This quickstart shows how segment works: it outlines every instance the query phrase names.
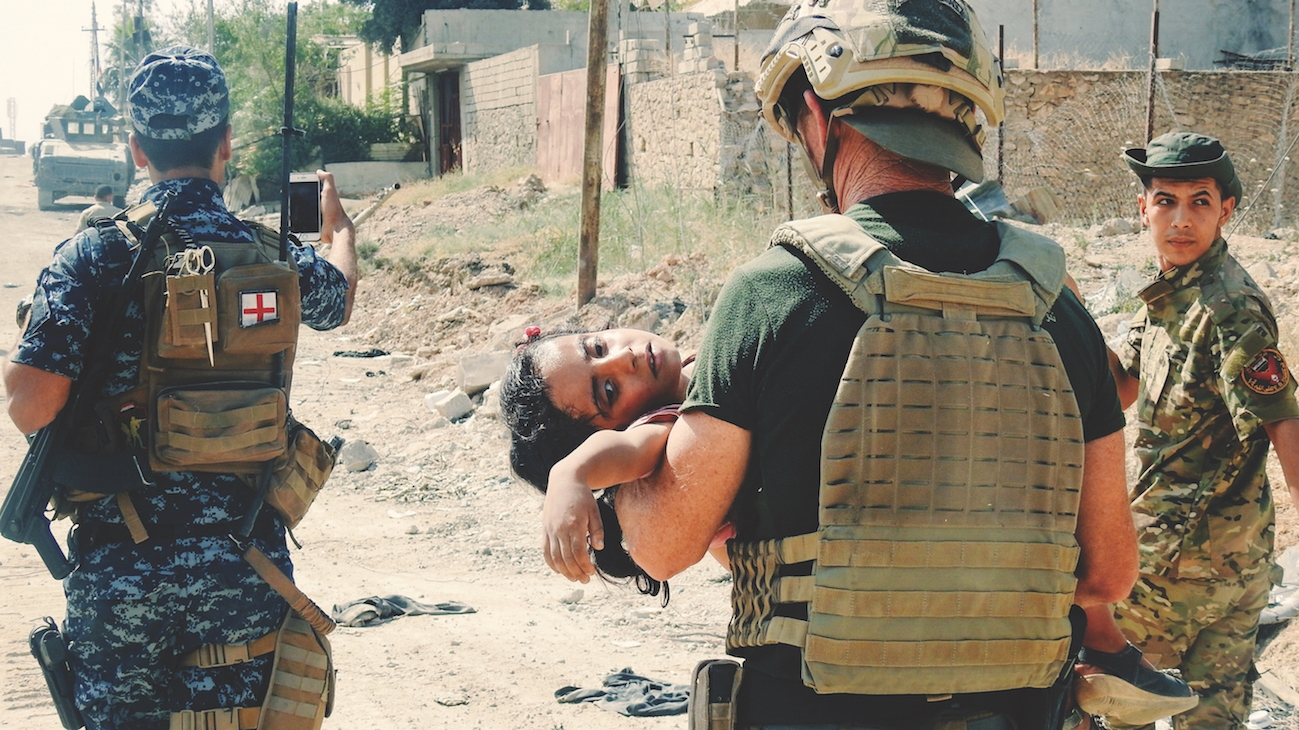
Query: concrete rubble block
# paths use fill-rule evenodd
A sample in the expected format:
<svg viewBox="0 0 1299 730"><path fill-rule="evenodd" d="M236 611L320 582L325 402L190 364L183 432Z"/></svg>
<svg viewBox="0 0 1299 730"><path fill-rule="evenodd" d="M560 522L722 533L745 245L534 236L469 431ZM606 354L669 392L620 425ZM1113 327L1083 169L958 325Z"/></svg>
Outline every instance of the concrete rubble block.
<svg viewBox="0 0 1299 730"><path fill-rule="evenodd" d="M499 419L501 414L499 394L500 388L500 382L499 380L491 384L484 393L481 405L479 405L476 411L477 415L494 419Z"/></svg>
<svg viewBox="0 0 1299 730"><path fill-rule="evenodd" d="M475 290L489 286L505 285L514 283L513 276L503 271L493 271L485 272L473 278L466 283L467 290Z"/></svg>
<svg viewBox="0 0 1299 730"><path fill-rule="evenodd" d="M378 452L364 440L348 440L338 452L337 463L341 465L349 472L362 472L370 468L379 458Z"/></svg>
<svg viewBox="0 0 1299 730"><path fill-rule="evenodd" d="M457 362L456 382L467 394L474 395L486 389L494 382L502 378L514 354L511 349L463 356Z"/></svg>
<svg viewBox="0 0 1299 730"><path fill-rule="evenodd" d="M1095 235L1102 237L1108 237L1118 235L1122 235L1134 232L1131 222L1125 218L1117 217L1108 219L1103 222L1096 228Z"/></svg>
<svg viewBox="0 0 1299 730"><path fill-rule="evenodd" d="M474 409L474 405L462 389L450 390L440 390L425 395L425 405L432 412L438 413L449 420L453 421L471 413Z"/></svg>

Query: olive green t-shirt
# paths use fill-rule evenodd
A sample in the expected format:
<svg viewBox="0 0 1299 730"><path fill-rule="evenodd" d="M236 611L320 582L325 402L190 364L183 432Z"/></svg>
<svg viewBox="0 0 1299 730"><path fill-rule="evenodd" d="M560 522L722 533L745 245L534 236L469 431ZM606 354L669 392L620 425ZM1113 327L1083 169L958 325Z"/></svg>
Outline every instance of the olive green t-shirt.
<svg viewBox="0 0 1299 730"><path fill-rule="evenodd" d="M817 530L820 446L824 424L855 335L866 317L845 294L799 252L775 246L735 271L725 285L711 316L682 412L699 411L750 431L752 439L748 474L732 510L740 540L761 540L801 534ZM899 257L933 271L969 273L984 270L995 261L999 247L995 225L976 219L957 199L934 192L915 191L877 196L851 208L845 213ZM1093 440L1122 429L1124 422L1101 333L1081 303L1066 288L1043 324L1056 342L1082 413L1085 440ZM753 649L745 654L754 667L778 676L799 677L798 651L793 647L770 646Z"/></svg>

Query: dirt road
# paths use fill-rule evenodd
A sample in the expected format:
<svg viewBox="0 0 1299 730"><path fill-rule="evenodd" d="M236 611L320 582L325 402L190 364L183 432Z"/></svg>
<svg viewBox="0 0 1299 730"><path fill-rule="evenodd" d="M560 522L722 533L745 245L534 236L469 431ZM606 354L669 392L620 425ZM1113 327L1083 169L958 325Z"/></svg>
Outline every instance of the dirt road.
<svg viewBox="0 0 1299 730"><path fill-rule="evenodd" d="M299 585L325 608L369 596L400 594L428 603L459 601L477 609L473 614L405 617L374 628L339 628L331 637L340 678L337 706L326 728L683 728L683 718L632 719L586 705L558 705L553 691L565 686L599 687L603 676L627 667L658 680L685 682L698 659L720 655L729 585L720 566L700 565L675 582L669 608L622 586L587 585L580 600L571 584L548 571L539 552L539 499L507 476L505 428L479 416L440 429L422 403L426 388L396 372L377 372L369 363L331 357L333 350L346 349L352 333L346 328L329 333L304 332L295 375L292 410L319 432L369 441L381 454L374 469L353 474L340 469L296 533L304 548L295 552ZM0 727L49 730L60 728L38 669L27 650L27 634L42 615L63 616L62 592L30 547L0 542ZM51 248L70 234L80 207L38 213L28 158L0 157L0 220L6 233L0 293L0 348L9 348L17 333L10 313L47 261ZM0 426L0 483L7 489L26 446L6 418Z"/></svg>

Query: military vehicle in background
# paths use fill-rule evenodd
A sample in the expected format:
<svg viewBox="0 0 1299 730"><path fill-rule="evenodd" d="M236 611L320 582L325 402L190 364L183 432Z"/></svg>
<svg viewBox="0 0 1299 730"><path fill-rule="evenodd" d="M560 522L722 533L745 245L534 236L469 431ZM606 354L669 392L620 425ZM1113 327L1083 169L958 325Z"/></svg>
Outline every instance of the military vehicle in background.
<svg viewBox="0 0 1299 730"><path fill-rule="evenodd" d="M55 105L43 122L43 139L31 146L34 178L38 191L38 205L41 210L49 210L57 199L67 196L93 196L97 187L106 184L113 188L114 205L124 207L126 195L134 179L136 169L126 142L127 134L123 119L114 107L101 96L92 102L84 96L77 96L70 105Z"/></svg>
<svg viewBox="0 0 1299 730"><path fill-rule="evenodd" d="M11 153L20 155L25 152L25 142L16 140L9 140L4 138L3 132L0 132L0 154L7 153Z"/></svg>

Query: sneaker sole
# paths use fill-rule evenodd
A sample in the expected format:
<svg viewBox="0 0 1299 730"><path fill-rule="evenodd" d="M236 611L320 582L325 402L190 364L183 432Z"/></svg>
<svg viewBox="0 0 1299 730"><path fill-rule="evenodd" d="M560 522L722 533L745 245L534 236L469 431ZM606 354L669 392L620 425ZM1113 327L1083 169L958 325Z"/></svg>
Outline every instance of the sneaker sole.
<svg viewBox="0 0 1299 730"><path fill-rule="evenodd" d="M1142 690L1115 676L1103 674L1081 675L1075 683L1075 697L1081 709L1092 715L1103 716L1124 725L1147 725L1159 719L1185 712L1195 707L1200 699L1195 695L1188 697L1166 697Z"/></svg>

